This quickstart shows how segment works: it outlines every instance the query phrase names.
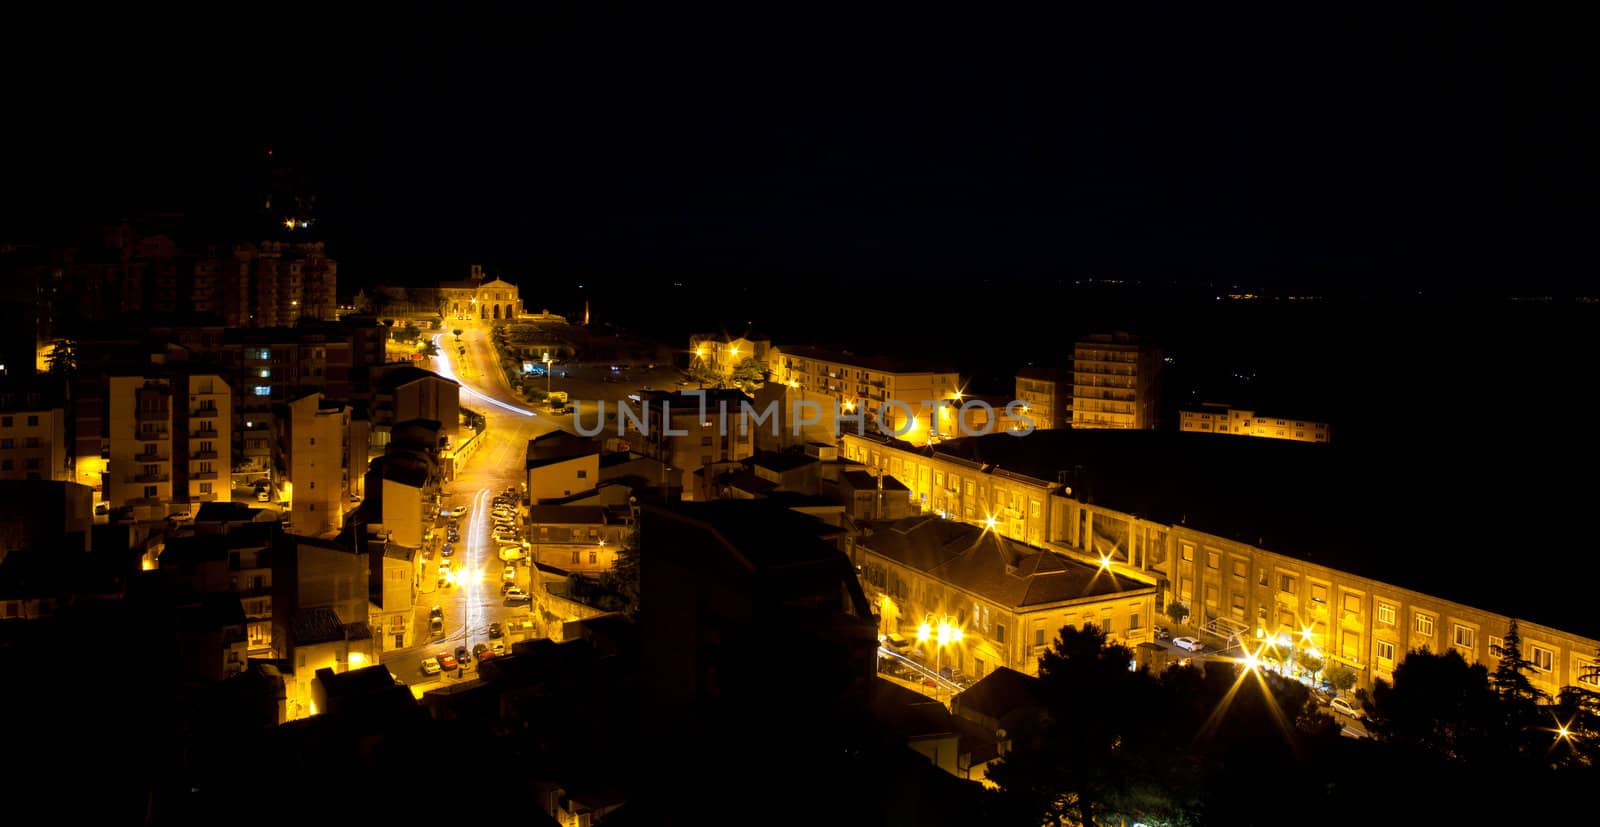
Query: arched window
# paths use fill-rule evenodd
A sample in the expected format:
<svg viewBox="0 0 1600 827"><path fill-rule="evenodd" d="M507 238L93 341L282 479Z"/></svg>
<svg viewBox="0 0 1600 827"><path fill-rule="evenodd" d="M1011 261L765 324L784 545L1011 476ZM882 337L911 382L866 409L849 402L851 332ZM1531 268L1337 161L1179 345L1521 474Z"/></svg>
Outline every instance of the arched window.
<svg viewBox="0 0 1600 827"><path fill-rule="evenodd" d="M493 318L497 320L501 318L500 307L499 305L494 305L493 314Z"/></svg>

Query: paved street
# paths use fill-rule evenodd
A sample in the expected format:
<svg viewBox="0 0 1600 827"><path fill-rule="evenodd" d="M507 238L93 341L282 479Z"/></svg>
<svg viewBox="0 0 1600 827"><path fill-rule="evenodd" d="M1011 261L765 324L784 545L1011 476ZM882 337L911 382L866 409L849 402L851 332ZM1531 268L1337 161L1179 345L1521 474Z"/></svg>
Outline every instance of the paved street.
<svg viewBox="0 0 1600 827"><path fill-rule="evenodd" d="M445 332L434 337L441 353L427 367L462 384L461 406L484 414L487 426L477 450L458 471L456 479L445 485L444 509L466 506L469 510L460 520L460 540L453 544L455 553L447 559L437 553L425 563L418 598L417 628L426 634L430 606L442 608L446 635L413 648L387 653L382 660L397 677L412 685L425 683L419 665L424 658L489 641L487 626L529 617L530 604L510 605L501 597L504 563L498 557L498 544L493 539L493 496L513 487L520 498L525 480L525 455L528 439L562 427L560 420L527 408L511 394L498 370L486 330L474 329L463 334L464 359L457 354L454 337ZM449 559L455 582L439 588L439 564ZM530 591L529 567L519 564L516 583ZM420 688L454 678L454 674L429 680ZM501 638L508 648L522 634ZM471 665L461 672L466 679L474 676ZM442 524L436 530L443 538Z"/></svg>

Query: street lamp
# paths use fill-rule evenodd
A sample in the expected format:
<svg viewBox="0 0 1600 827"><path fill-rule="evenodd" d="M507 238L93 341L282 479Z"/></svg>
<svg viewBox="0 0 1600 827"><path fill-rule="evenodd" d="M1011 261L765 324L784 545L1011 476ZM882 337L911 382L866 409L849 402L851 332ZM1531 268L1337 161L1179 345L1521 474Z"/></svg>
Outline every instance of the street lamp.
<svg viewBox="0 0 1600 827"><path fill-rule="evenodd" d="M552 359L549 352L545 351L542 355L542 360L545 367L545 373L547 381L546 405L550 405L550 392L551 370Z"/></svg>
<svg viewBox="0 0 1600 827"><path fill-rule="evenodd" d="M936 626L931 623L932 616L928 614L918 628L917 637L919 643L926 643L931 640L935 641L935 673L942 678L942 648L963 641L964 633L960 626L947 616L941 619Z"/></svg>

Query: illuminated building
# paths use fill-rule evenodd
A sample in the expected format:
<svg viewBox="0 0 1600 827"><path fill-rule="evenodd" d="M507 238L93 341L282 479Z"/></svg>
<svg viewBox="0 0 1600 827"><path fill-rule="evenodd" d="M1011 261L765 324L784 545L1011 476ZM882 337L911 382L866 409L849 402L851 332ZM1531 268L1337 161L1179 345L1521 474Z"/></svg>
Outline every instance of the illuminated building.
<svg viewBox="0 0 1600 827"><path fill-rule="evenodd" d="M231 491L232 453L228 427L231 417L232 391L225 379L213 373L187 373L154 369L133 375L118 375L110 377L106 437L108 456L102 496L112 507L137 506L148 516L162 516L167 506L183 511L182 505L229 499Z"/></svg>
<svg viewBox="0 0 1600 827"><path fill-rule="evenodd" d="M1351 517L1373 507L1364 489L1343 483L1359 476L1337 465L1337 454L1293 442L1212 440L1187 434L1055 430L1019 437L1003 434L942 443L937 451L883 438L844 437L841 448L846 456L884 470L918 493L943 488L922 480L957 480L944 514L1014 539L1021 533L1041 538L1033 543L1094 565L1105 560L1118 572L1155 583L1159 610L1174 601L1187 607L1213 649L1240 638L1278 639L1352 669L1362 685L1390 676L1408 651L1426 646L1434 652L1452 649L1493 669L1495 649L1513 617L1519 625L1535 686L1553 694L1565 685L1580 685L1581 669L1596 660L1600 637L1585 628L1585 613L1568 603L1506 590L1485 579L1468 600L1431 595L1424 585L1442 572L1433 558L1373 546L1394 540ZM1029 499L1019 521L993 504ZM1520 607L1516 615L1478 607L1496 602ZM1541 615L1563 620L1539 622Z"/></svg>
<svg viewBox="0 0 1600 827"><path fill-rule="evenodd" d="M764 337L754 336L731 337L721 334L696 334L691 336L689 344L689 364L691 373L703 372L724 384L732 385L732 375L736 367L747 359L754 359L763 370L768 370L772 351L771 340Z"/></svg>
<svg viewBox="0 0 1600 827"><path fill-rule="evenodd" d="M327 400L318 392L312 392L284 406L286 415L279 416L278 456L277 465L280 476L292 485L291 520L297 531L311 536L337 531L343 526L343 515L349 504L351 481L362 473L366 457L366 445L359 445L359 454L352 451L350 407L342 403ZM359 464L351 465L359 455Z"/></svg>
<svg viewBox="0 0 1600 827"><path fill-rule="evenodd" d="M1153 583L1123 575L1047 550L1029 546L976 526L926 515L892 522L872 523L853 543L851 554L869 597L880 614L880 632L915 639L927 617L946 619L962 632L943 645L942 664L979 680L1000 666L1034 674L1038 659L1065 625L1096 624L1113 639L1130 644L1150 640L1156 588ZM924 660L930 665L936 664L935 652L926 650Z"/></svg>
<svg viewBox="0 0 1600 827"><path fill-rule="evenodd" d="M1072 428L1153 429L1158 425L1158 393L1162 356L1159 349L1140 343L1136 337L1121 332L1113 334L1097 334L1075 344L1073 359Z"/></svg>
<svg viewBox="0 0 1600 827"><path fill-rule="evenodd" d="M68 456L66 433L66 409L60 388L65 384L51 377L38 379L28 376L0 380L0 480L68 480L73 478Z"/></svg>
<svg viewBox="0 0 1600 827"><path fill-rule="evenodd" d="M1330 441L1330 429L1328 423L1262 415L1252 410L1232 408L1226 405L1207 403L1196 409L1185 409L1180 412L1180 431L1229 434L1265 438L1324 443Z"/></svg>
<svg viewBox="0 0 1600 827"><path fill-rule="evenodd" d="M703 487L697 484L695 475L700 469L724 463L739 463L754 455L757 427L771 427L770 421L762 426L755 426L744 405L753 405L751 398L734 389L709 389L702 392L645 391L641 393L643 433L629 433L629 440L636 440L640 453L683 471L682 483L686 498L692 499ZM735 472L742 468L728 467Z"/></svg>
<svg viewBox="0 0 1600 827"><path fill-rule="evenodd" d="M1071 372L1056 368L1025 367L1018 370L1015 380L1015 399L1025 404L1027 408L1022 412L1032 421L1034 429L1049 429L1066 427L1072 423L1073 386Z"/></svg>
<svg viewBox="0 0 1600 827"><path fill-rule="evenodd" d="M834 403L845 414L859 413L867 416L865 430L873 433L880 410L887 429L898 430L907 426L908 410L885 403L897 401L909 406L909 415L918 419L904 436L913 441L925 442L928 437L928 415L921 406L926 402L949 401L959 405L961 385L956 371L919 369L896 360L802 346L781 346L773 349L769 357L773 379L795 390L791 400L807 400L818 404L822 411L822 422L817 426L831 438L835 425L830 414ZM843 430L852 431L855 426L849 425Z"/></svg>
<svg viewBox="0 0 1600 827"><path fill-rule="evenodd" d="M600 446L596 441L564 431L554 431L529 440L526 451L525 467L529 502L535 504L551 502L593 491L599 482Z"/></svg>
<svg viewBox="0 0 1600 827"><path fill-rule="evenodd" d="M472 265L470 278L463 281L441 282L438 289L439 307L428 309L429 313L442 312L447 322L465 321L494 322L514 320L524 314L518 287L497 277L487 281L481 265Z"/></svg>

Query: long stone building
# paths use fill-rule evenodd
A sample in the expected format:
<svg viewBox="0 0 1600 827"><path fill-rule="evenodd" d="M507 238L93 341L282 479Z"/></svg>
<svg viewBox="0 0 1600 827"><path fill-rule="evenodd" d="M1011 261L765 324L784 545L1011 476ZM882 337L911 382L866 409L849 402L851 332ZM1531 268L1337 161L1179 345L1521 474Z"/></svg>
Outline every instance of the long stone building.
<svg viewBox="0 0 1600 827"><path fill-rule="evenodd" d="M1352 668L1363 685L1389 677L1409 650L1452 650L1492 668L1510 620L1516 619L1537 687L1553 694L1580 681L1584 667L1600 658L1600 637L1580 595L1556 594L1563 586L1543 572L1507 584L1518 568L1494 553L1506 540L1481 513L1495 510L1488 497L1475 501L1453 490L1425 491L1412 480L1326 446L1267 440L1238 441L1187 433L1056 430L1020 437L1003 434L945 442L931 449L880 437L842 436L842 456L889 474L910 488L913 503L943 517L984 526L1004 536L1146 580L1155 586L1155 614L1174 600L1190 609L1192 622L1211 633L1215 646L1239 639L1287 641Z"/></svg>

